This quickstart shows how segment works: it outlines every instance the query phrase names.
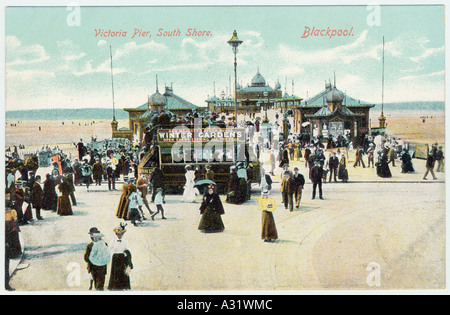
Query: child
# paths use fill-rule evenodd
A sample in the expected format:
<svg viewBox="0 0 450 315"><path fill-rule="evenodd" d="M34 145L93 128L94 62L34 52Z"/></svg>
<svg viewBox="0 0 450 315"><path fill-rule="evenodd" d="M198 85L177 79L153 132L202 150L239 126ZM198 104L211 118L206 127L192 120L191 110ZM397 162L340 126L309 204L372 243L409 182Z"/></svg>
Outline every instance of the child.
<svg viewBox="0 0 450 315"><path fill-rule="evenodd" d="M163 192L162 188L157 188L156 192L155 201L154 201L156 205L157 209L157 210L151 217L153 221L154 219L154 218L160 211L163 219L165 220L166 219L164 216L164 209L162 205L164 203L163 196L162 192Z"/></svg>
<svg viewBox="0 0 450 315"><path fill-rule="evenodd" d="M140 219L140 214L138 209L139 207L139 197L135 190L129 196L128 198L130 202L129 203L129 217L131 221L134 226L137 226L136 221Z"/></svg>
<svg viewBox="0 0 450 315"><path fill-rule="evenodd" d="M142 192L139 190L137 190L137 194L138 206L140 218L139 221L143 220L147 220L147 219L144 215L144 213L142 209L142 205L144 205L144 201L142 197Z"/></svg>

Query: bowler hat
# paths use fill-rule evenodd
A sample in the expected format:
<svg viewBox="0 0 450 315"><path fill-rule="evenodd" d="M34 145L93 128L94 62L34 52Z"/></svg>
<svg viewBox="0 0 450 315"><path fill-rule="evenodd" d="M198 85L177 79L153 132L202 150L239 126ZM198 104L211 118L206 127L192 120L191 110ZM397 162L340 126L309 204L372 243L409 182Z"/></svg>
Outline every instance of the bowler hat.
<svg viewBox="0 0 450 315"><path fill-rule="evenodd" d="M89 233L87 233L92 235L93 234L99 233L101 232L97 229L99 228L93 227L89 230Z"/></svg>

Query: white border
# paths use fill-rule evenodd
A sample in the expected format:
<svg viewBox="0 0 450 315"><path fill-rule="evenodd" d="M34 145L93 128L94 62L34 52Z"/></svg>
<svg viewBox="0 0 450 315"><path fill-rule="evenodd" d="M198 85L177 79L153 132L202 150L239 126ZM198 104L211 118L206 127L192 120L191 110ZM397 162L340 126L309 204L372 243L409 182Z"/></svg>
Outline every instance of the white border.
<svg viewBox="0 0 450 315"><path fill-rule="evenodd" d="M306 6L326 6L403 5L443 5L445 9L445 44L449 43L449 24L450 18L449 9L445 1L375 1L345 1L333 2L329 0L289 1L272 1L266 0L252 1L222 0L208 1L194 0L184 1L180 0L156 1L143 0L139 1L123 1L115 0L101 1L75 0L71 1L51 0L3 0L0 4L0 21L4 21L0 25L0 43L1 47L0 54L0 70L1 74L0 79L0 97L3 110L0 120L2 137L0 141L1 149L4 153L5 145L5 106L6 102L5 79L5 31L6 27L5 14L6 7L33 6L47 6L62 7L76 4L82 6L120 6L124 7L137 6L285 6L289 5ZM381 295L448 295L450 291L447 287L443 290L321 290L265 291L156 291L106 292L90 292L89 295L138 295L142 294L149 295L182 295L186 296L197 295L274 295ZM49 295L87 295L84 291L80 292L38 291L27 292L5 291L3 286L4 280L4 246L0 246L0 251L2 266L0 273L1 279L1 286L0 293L7 295L38 295L42 294ZM450 232L446 229L446 284L448 288L450 283L449 252ZM445 75L445 103L449 104L450 87ZM446 75L450 62L448 50L446 45L445 54L445 73ZM448 129L446 127L446 152L450 152L450 145ZM0 241L4 245L4 227L2 223ZM5 167L0 167L0 178L5 178ZM449 212L446 211L446 228L449 226ZM1 208L4 209L4 192L1 188L2 193ZM2 153L0 163L5 166L5 155ZM4 222L4 211L0 211L1 223ZM446 184L446 197L450 196L450 191ZM445 122L448 127L450 119L446 116ZM446 181L450 167L446 168ZM445 207L448 209L448 202Z"/></svg>

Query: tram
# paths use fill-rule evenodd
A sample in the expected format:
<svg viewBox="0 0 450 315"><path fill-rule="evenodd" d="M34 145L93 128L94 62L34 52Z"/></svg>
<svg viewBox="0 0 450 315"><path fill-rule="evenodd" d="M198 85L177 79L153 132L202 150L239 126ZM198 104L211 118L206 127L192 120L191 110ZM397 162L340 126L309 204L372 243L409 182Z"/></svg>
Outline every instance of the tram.
<svg viewBox="0 0 450 315"><path fill-rule="evenodd" d="M204 172L207 165L214 173L214 179L219 193L226 193L231 167L246 167L247 179L254 183L259 182L260 170L260 162L250 158L248 145L246 144L245 129L233 128L213 128L209 127L196 129L183 126L179 126L172 129L157 128L155 144L150 149L140 160L138 167L139 173L150 174L156 167L160 168L164 175L164 183L166 191L173 193L182 193L185 182L186 166L190 165L193 170L200 169L200 173Z"/></svg>

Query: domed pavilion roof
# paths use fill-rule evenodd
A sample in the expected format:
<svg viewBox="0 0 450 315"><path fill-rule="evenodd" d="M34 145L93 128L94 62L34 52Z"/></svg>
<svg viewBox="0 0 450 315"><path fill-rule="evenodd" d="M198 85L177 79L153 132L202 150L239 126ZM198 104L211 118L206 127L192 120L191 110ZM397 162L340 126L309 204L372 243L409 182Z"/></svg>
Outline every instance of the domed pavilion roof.
<svg viewBox="0 0 450 315"><path fill-rule="evenodd" d="M150 96L149 100L149 104L152 105L161 106L166 105L167 101L166 102L166 98L164 95L160 94L158 90L154 93L154 94Z"/></svg>
<svg viewBox="0 0 450 315"><path fill-rule="evenodd" d="M256 74L253 78L251 82L251 85L254 86L265 86L266 84L266 82L264 78L259 72L259 69Z"/></svg>
<svg viewBox="0 0 450 315"><path fill-rule="evenodd" d="M326 95L326 102L329 103L342 103L344 99L344 94L340 91L335 88L337 87L333 87Z"/></svg>

